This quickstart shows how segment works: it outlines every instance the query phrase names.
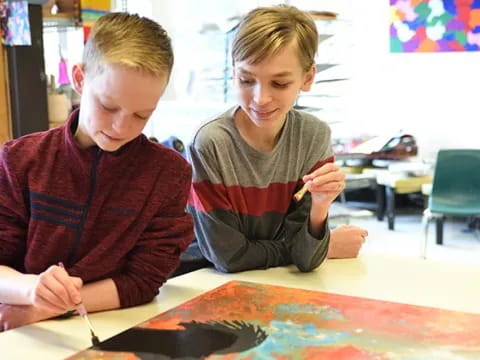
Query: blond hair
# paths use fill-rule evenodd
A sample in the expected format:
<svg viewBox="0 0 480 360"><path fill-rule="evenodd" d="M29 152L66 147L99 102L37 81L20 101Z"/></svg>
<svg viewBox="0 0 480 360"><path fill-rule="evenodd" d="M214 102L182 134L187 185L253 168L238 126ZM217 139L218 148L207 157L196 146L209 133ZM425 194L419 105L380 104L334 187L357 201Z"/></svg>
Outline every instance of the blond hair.
<svg viewBox="0 0 480 360"><path fill-rule="evenodd" d="M174 58L170 38L164 29L157 23L147 18L135 14L121 13L110 13L98 19L92 28L83 53L83 63L86 73L96 73L102 69L102 65L107 63L117 64L156 75L170 75L173 66Z"/></svg>
<svg viewBox="0 0 480 360"><path fill-rule="evenodd" d="M253 65L274 54L295 40L297 46L300 63L304 71L308 71L316 60L314 60L318 45L318 34L316 26L313 19L309 14L299 10L295 7L286 5L279 5L271 7L263 7L257 8L249 12L242 20L238 26L237 32L233 41L232 50L232 60L235 65L235 61L247 61Z"/></svg>

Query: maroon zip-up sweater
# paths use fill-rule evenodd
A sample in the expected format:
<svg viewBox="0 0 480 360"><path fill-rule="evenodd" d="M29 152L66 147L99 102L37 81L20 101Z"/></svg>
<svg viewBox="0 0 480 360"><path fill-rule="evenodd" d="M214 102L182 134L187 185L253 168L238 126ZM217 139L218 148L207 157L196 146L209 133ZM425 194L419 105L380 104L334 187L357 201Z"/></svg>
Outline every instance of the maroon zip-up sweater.
<svg viewBox="0 0 480 360"><path fill-rule="evenodd" d="M78 111L72 114L66 125L47 131L24 136L6 143L0 152L0 264L10 266L22 272L37 274L62 261L71 275L80 277L86 283L112 277L118 290L121 306L126 307L141 304L152 300L167 277L178 266L180 254L193 239L193 221L185 211L191 180L191 167L178 153L166 147L149 141L145 136L141 135L115 152L105 152L95 146L85 149L80 149L72 136L78 122Z"/></svg>

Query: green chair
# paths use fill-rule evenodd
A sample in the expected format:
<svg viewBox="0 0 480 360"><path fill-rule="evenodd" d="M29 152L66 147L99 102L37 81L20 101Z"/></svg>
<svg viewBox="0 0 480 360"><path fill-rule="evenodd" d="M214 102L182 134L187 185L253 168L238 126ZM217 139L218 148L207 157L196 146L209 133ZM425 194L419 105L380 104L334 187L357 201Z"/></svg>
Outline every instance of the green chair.
<svg viewBox="0 0 480 360"><path fill-rule="evenodd" d="M428 208L424 211L423 222L425 239L421 251L421 257L426 258L428 231L428 227L429 221L434 217L436 221L436 243L440 245L443 244L443 224L446 216L470 217L480 215L480 149L448 149L450 150L439 150L436 162L432 187Z"/></svg>

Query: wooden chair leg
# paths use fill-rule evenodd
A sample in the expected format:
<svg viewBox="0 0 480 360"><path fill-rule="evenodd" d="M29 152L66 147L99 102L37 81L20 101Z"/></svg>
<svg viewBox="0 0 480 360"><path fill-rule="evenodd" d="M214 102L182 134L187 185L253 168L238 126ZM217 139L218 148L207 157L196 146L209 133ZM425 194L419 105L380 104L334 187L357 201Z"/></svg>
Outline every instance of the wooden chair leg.
<svg viewBox="0 0 480 360"><path fill-rule="evenodd" d="M436 218L436 243L439 245L443 245L443 229L444 217L442 216L440 216Z"/></svg>

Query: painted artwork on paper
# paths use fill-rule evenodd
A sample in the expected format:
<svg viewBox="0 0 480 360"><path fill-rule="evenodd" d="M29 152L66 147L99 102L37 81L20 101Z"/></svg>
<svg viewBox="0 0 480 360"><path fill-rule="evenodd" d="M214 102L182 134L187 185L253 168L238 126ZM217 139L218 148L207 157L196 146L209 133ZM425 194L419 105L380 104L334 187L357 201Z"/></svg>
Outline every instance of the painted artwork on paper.
<svg viewBox="0 0 480 360"><path fill-rule="evenodd" d="M390 50L395 53L408 52L439 52L462 51L476 51L480 49L480 0L390 0Z"/></svg>
<svg viewBox="0 0 480 360"><path fill-rule="evenodd" d="M28 1L0 1L0 37L4 45L11 46L31 46L31 37L29 17L28 6Z"/></svg>
<svg viewBox="0 0 480 360"><path fill-rule="evenodd" d="M480 359L480 314L472 314L314 291L238 281L231 281L132 328L70 358L71 360L104 359L128 360L139 359L264 359L268 360L285 359L330 359L335 360L358 359L364 360L431 359L439 360Z"/></svg>
<svg viewBox="0 0 480 360"><path fill-rule="evenodd" d="M111 7L111 0L81 0L81 15L83 27L84 37L84 42L86 42L90 33L92 27L96 20L97 20L102 16L106 14L110 11Z"/></svg>

